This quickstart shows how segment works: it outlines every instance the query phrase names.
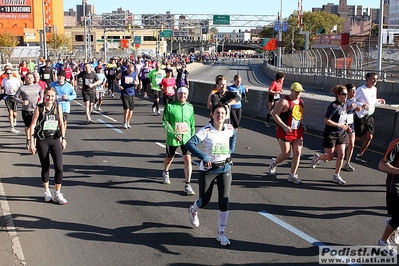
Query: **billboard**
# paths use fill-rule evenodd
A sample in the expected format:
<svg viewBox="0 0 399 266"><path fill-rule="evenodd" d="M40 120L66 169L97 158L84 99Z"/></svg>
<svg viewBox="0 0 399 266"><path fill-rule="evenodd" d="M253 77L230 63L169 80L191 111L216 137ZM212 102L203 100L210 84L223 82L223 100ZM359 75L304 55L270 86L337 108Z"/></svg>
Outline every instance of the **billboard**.
<svg viewBox="0 0 399 266"><path fill-rule="evenodd" d="M18 19L16 20L23 19L32 19L32 0L0 0L0 19Z"/></svg>
<svg viewBox="0 0 399 266"><path fill-rule="evenodd" d="M337 47L350 44L349 43L349 34L347 33L341 33L337 34L326 34L314 35L312 41L312 48L322 48Z"/></svg>

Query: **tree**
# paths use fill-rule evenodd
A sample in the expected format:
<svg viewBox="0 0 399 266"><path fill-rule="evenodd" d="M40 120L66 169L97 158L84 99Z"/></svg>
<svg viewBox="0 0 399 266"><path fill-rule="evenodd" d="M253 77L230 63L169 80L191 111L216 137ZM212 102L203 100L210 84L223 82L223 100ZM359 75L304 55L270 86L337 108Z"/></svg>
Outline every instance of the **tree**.
<svg viewBox="0 0 399 266"><path fill-rule="evenodd" d="M13 48L19 44L19 41L17 37L11 33L9 32L3 32L1 33L0 34L0 51L2 59L2 63L4 58L5 57L9 59L13 51Z"/></svg>
<svg viewBox="0 0 399 266"><path fill-rule="evenodd" d="M48 48L53 49L55 50L55 54L59 57L65 52L73 50L72 49L72 39L64 35L56 34L52 34L49 40L48 41Z"/></svg>
<svg viewBox="0 0 399 266"><path fill-rule="evenodd" d="M331 14L324 11L320 11L318 12L304 12L303 17L303 31L309 31L310 35L309 40L310 44L313 37L316 33L322 29L325 29L325 34L329 34L336 24L337 28L336 32L338 33L343 31L345 19L334 14ZM289 26L289 30L285 33L283 33L283 39L287 45L292 43L292 37L294 37L294 41L295 49L304 49L305 45L305 35L299 35L298 24L298 20L297 11L289 16L288 20Z"/></svg>

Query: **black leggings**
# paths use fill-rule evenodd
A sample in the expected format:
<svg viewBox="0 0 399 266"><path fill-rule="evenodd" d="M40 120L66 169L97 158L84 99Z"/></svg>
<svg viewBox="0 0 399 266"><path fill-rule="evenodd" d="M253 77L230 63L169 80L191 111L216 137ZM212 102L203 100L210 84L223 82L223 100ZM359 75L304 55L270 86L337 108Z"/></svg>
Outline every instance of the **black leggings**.
<svg viewBox="0 0 399 266"><path fill-rule="evenodd" d="M108 87L108 91L109 95L110 93L114 93L116 85L115 84L115 78L107 78Z"/></svg>
<svg viewBox="0 0 399 266"><path fill-rule="evenodd" d="M220 211L224 212L229 210L229 198L232 179L231 170L225 172L217 174L208 174L203 171L199 171L199 180L198 178L199 186L199 198L196 205L200 208L205 208L209 204L213 190L214 184L214 180L217 179L218 195L218 203Z"/></svg>
<svg viewBox="0 0 399 266"><path fill-rule="evenodd" d="M234 128L238 128L241 120L242 114L242 109L240 108L231 108L230 116L231 118L231 122Z"/></svg>
<svg viewBox="0 0 399 266"><path fill-rule="evenodd" d="M50 153L53 160L55 173L54 178L56 184L61 184L63 179L63 157L61 144L59 139L50 138L46 138L42 140L36 139L37 141L36 146L42 169L41 174L42 182L44 183L49 182L50 162Z"/></svg>

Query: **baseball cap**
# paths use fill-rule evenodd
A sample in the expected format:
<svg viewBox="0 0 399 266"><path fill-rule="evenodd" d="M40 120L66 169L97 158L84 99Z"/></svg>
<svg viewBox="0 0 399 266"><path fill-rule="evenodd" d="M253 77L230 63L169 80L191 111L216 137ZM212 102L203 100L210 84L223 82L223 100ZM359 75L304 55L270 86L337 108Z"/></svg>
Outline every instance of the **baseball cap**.
<svg viewBox="0 0 399 266"><path fill-rule="evenodd" d="M304 91L303 87L302 86L299 82L295 82L291 85L290 89L296 91L296 92L300 92Z"/></svg>

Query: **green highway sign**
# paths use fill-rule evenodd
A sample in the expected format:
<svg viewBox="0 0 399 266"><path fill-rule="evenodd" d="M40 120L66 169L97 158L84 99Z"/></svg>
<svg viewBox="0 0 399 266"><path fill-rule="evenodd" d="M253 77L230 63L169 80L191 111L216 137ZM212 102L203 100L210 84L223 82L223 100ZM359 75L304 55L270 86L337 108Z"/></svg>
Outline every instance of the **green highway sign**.
<svg viewBox="0 0 399 266"><path fill-rule="evenodd" d="M172 32L173 34L172 30L163 30L162 33L161 31L159 36L162 37L172 37Z"/></svg>
<svg viewBox="0 0 399 266"><path fill-rule="evenodd" d="M95 41L100 42L104 42L104 40L102 39L98 39Z"/></svg>
<svg viewBox="0 0 399 266"><path fill-rule="evenodd" d="M230 15L213 15L213 25L230 25Z"/></svg>
<svg viewBox="0 0 399 266"><path fill-rule="evenodd" d="M134 36L134 44L141 44L141 36Z"/></svg>

